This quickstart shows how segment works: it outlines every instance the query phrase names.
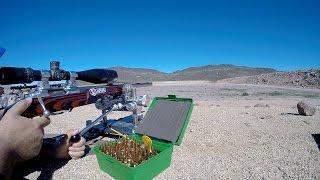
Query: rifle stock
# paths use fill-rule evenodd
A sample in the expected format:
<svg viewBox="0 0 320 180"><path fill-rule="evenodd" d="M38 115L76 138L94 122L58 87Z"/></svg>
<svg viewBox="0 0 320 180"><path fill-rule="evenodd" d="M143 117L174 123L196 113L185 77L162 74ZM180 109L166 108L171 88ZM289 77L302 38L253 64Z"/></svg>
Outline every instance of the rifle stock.
<svg viewBox="0 0 320 180"><path fill-rule="evenodd" d="M75 93L58 96L50 96L42 97L45 106L50 113L55 113L60 111L69 110L77 107L95 103L98 99L106 97L113 99L120 98L123 94L123 85L108 85L99 88L91 87L81 87L79 93ZM33 98L32 103L23 114L23 116L31 118L36 116L40 116L43 114L43 110L37 98ZM99 91L101 92L96 92Z"/></svg>

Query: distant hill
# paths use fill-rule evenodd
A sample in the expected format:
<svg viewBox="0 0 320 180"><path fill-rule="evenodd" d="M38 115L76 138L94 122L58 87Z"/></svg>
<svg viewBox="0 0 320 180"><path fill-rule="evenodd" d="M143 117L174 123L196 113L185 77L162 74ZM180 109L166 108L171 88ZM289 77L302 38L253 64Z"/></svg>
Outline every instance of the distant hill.
<svg viewBox="0 0 320 180"><path fill-rule="evenodd" d="M311 88L320 88L320 67L319 69L301 70L297 71L285 72L278 72L263 74L258 75L254 76L240 77L225 79L218 81L221 82L225 82L243 84L262 84L269 85L290 86L302 87Z"/></svg>
<svg viewBox="0 0 320 180"><path fill-rule="evenodd" d="M152 69L138 68L117 67L113 67L109 69L111 69L116 70L118 74L119 78L118 79L119 82L144 82L161 81L165 81L169 78L170 74L169 74Z"/></svg>
<svg viewBox="0 0 320 180"><path fill-rule="evenodd" d="M166 81L170 81L175 80L173 81L192 80L201 80L216 81L222 79L236 77L257 75L267 73L276 72L276 70L268 68L254 68L242 66L238 66L226 64L220 65L211 65L196 67L192 67L185 69L173 72L174 73L166 73L151 69L119 67L115 67L109 68L117 71L119 76L118 81L121 82L137 82Z"/></svg>
<svg viewBox="0 0 320 180"><path fill-rule="evenodd" d="M216 81L222 79L234 77L248 76L257 75L265 73L275 72L277 70L266 68L254 68L242 66L239 66L224 64L220 65L210 65L198 67L192 67L179 71L172 73L170 79L173 80L203 80Z"/></svg>

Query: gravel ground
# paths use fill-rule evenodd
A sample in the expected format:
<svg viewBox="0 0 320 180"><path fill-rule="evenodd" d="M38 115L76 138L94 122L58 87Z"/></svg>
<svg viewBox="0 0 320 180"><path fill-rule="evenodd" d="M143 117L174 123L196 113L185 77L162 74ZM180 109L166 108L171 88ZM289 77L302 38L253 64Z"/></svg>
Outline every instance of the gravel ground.
<svg viewBox="0 0 320 180"><path fill-rule="evenodd" d="M153 96L163 96L169 94L174 94L184 97L192 97L195 101L195 106L182 145L174 147L171 166L155 178L157 179L320 179L320 156L319 149L314 137L320 139L320 89L306 89L256 85L240 85L221 83L213 83L202 81L194 81L192 82L166 82L156 83L151 87L138 88L139 93ZM99 169L95 155L88 155L80 160L60 161L54 161L31 166L23 166L17 169L16 174L20 171L27 171L23 174L26 179L45 179L49 178L58 179L113 179ZM83 127L86 119L92 119L100 114L92 105L81 107L69 113L52 117L52 123L45 129L46 133L61 133L69 129ZM296 105L301 99L317 107L316 115L309 117L297 115ZM268 104L270 107L254 107L255 104ZM111 115L118 118L122 113L116 112Z"/></svg>

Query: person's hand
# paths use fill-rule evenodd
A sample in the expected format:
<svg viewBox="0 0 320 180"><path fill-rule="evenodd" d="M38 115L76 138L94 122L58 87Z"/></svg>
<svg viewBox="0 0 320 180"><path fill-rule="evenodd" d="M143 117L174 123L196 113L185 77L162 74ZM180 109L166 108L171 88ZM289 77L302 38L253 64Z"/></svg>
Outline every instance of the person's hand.
<svg viewBox="0 0 320 180"><path fill-rule="evenodd" d="M28 98L23 100L16 103L13 107L9 109L0 122L0 126L1 148L6 148L7 151L14 155L16 161L21 161L28 160L38 155L40 151L42 145L44 132L44 127L50 124L50 119L43 117L37 117L30 119L20 115L29 107L32 102L32 98Z"/></svg>
<svg viewBox="0 0 320 180"><path fill-rule="evenodd" d="M78 159L82 157L85 153L85 144L86 140L82 137L81 137L80 141L72 144L70 141L71 136L76 135L78 132L78 130L68 130L66 134L67 134L67 137L64 142L56 151L55 157L58 158L67 158L71 157L73 159Z"/></svg>
<svg viewBox="0 0 320 180"><path fill-rule="evenodd" d="M50 120L44 117L37 117L30 119L20 115L29 107L32 102L31 98L26 99L18 102L3 115L4 111L0 112L2 118L0 122L0 174L9 179L13 168L16 162L28 160L38 155L41 149L43 140L44 130L43 128L49 124Z"/></svg>

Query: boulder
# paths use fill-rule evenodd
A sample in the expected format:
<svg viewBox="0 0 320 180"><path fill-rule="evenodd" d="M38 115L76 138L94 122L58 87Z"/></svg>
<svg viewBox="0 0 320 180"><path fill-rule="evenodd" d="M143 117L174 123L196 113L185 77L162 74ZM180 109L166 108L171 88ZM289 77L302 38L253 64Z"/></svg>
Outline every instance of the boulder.
<svg viewBox="0 0 320 180"><path fill-rule="evenodd" d="M312 106L302 101L300 101L297 105L298 113L301 115L307 116L311 116L314 115L316 110L315 107Z"/></svg>

